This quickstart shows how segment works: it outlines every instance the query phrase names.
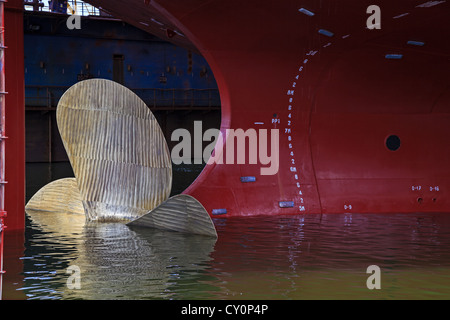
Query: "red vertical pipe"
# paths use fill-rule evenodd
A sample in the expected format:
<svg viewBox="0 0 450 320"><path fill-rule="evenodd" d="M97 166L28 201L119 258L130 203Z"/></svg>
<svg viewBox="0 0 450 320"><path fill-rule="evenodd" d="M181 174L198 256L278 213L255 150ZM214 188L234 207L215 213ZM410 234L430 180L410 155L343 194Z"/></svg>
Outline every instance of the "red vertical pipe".
<svg viewBox="0 0 450 320"><path fill-rule="evenodd" d="M24 53L23 30L23 0L9 0L5 2L4 15L4 27L5 47L5 64L4 68L5 76L5 90L7 93L5 96L5 128L7 139L5 145L5 179L7 182L4 189L4 202L5 210L8 214L5 220L8 230L17 230L24 229L25 213L24 215L25 197L25 118L24 95Z"/></svg>
<svg viewBox="0 0 450 320"><path fill-rule="evenodd" d="M4 62L4 2L0 0L0 300L2 299L3 285L3 260L4 224L4 220L6 213L4 210L4 192L5 186L3 182L5 179L5 99L5 85Z"/></svg>
<svg viewBox="0 0 450 320"><path fill-rule="evenodd" d="M7 215L4 207L5 173L5 141L6 137L5 128L5 93L5 71L4 66L5 62L4 57L4 48L5 50L4 41L4 1L0 0L0 232L3 228L3 218Z"/></svg>

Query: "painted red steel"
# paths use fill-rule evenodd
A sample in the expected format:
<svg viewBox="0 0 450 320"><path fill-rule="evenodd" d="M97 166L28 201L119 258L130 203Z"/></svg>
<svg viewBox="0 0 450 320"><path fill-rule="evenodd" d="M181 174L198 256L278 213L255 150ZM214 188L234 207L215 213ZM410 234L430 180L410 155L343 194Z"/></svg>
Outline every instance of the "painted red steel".
<svg viewBox="0 0 450 320"><path fill-rule="evenodd" d="M6 213L4 210L4 185L2 182L5 176L5 168L4 164L5 154L5 146L4 148L5 140L5 105L4 98L5 84L4 67L3 69L4 63L4 2L0 0L0 300L2 299L3 287L3 272L4 274L3 265L4 267L3 258L4 234L5 227L4 224L4 218L6 217Z"/></svg>
<svg viewBox="0 0 450 320"><path fill-rule="evenodd" d="M224 164L207 166L198 178L185 192L197 198L210 213L221 213L225 216L270 215L309 213L378 212L450 212L450 103L449 78L450 48L449 1L406 0L378 2L381 12L381 29L366 28L367 10L372 1L257 0L212 0L128 1L126 7L121 0L93 0L88 2L106 9L116 16L162 37L170 30L172 37L167 39L185 45L193 44L207 59L218 82L222 106L222 133L229 129L280 129L279 172L275 175L260 176L261 165ZM401 143L389 150L387 145L393 135ZM255 177L253 182L241 182L241 177Z"/></svg>
<svg viewBox="0 0 450 320"><path fill-rule="evenodd" d="M4 231L3 230L3 220L6 215L5 207L4 209L5 183L5 138L6 140L5 127L6 122L5 113L5 78L4 63L5 65L4 52L5 48L4 43L4 2L0 0L0 232ZM0 265L0 272L2 270Z"/></svg>
<svg viewBox="0 0 450 320"><path fill-rule="evenodd" d="M5 144L5 179L7 183L5 187L5 209L8 213L5 223L8 227L8 230L19 230L24 228L25 214L24 216L25 196L25 119L24 96L24 66L23 43L23 1L19 0L9 0L5 3L4 20L5 30L4 34L5 38L5 76L6 93L5 98L6 105L5 116L6 118L5 133L8 138Z"/></svg>

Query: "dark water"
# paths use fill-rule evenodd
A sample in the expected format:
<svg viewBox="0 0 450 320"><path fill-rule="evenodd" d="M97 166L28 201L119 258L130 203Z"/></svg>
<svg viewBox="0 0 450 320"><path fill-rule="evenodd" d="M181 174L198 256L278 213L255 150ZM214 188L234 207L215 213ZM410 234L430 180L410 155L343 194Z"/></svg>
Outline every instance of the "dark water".
<svg viewBox="0 0 450 320"><path fill-rule="evenodd" d="M283 299L450 299L450 214L371 214L305 215L282 217L258 217L214 220L219 236L216 241L206 237L147 229L130 228L120 223L86 224L83 217L60 214L47 214L28 216L24 249L20 258L21 268L9 270L5 276L3 298L42 299ZM369 290L366 284L369 275L366 270L371 264L380 267L380 289ZM68 267L78 267L80 289L70 289L67 283L71 274L66 273ZM196 169L183 168L177 175L186 182L196 175Z"/></svg>

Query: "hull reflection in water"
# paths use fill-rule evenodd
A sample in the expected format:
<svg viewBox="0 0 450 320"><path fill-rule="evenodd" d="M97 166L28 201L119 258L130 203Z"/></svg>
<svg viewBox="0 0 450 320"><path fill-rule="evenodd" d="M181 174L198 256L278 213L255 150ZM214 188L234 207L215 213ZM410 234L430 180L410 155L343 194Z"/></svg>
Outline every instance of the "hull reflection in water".
<svg viewBox="0 0 450 320"><path fill-rule="evenodd" d="M214 219L219 236L217 240L207 237L150 229L131 228L120 223L86 224L83 219L77 223L72 221L67 228L50 229L51 215L46 216L47 221L34 219L29 227L24 260L25 281L21 290L31 299L229 299L450 299L450 216L441 214L419 214L381 214L305 215L282 217L261 217L226 219ZM381 290L369 290L365 284L369 276L366 272L369 265L378 265L381 270ZM74 265L80 268L81 290L69 290L67 268Z"/></svg>
<svg viewBox="0 0 450 320"><path fill-rule="evenodd" d="M221 261L213 266L217 274L223 274L222 291L236 297L264 299L268 298L281 299L375 299L450 298L450 253L448 249L450 242L450 216L439 214L419 214L381 214L305 215L293 217L240 220L228 219L216 224L220 236L213 255L213 261ZM366 269L371 265L378 265L381 270L381 290L369 290L365 284L369 276ZM241 282L247 283L244 287Z"/></svg>

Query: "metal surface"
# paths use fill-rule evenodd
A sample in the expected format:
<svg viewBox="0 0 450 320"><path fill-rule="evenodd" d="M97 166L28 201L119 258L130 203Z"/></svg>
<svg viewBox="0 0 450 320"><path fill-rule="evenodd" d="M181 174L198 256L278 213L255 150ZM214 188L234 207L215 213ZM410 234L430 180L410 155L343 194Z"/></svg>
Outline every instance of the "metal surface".
<svg viewBox="0 0 450 320"><path fill-rule="evenodd" d="M4 26L4 1L0 1L0 232L3 231L3 217L5 213L4 199L5 195L5 186L6 182L5 175L5 158L6 120L5 114L6 109L5 104L5 72L4 67L5 63ZM0 266L0 273L2 269Z"/></svg>
<svg viewBox="0 0 450 320"><path fill-rule="evenodd" d="M27 212L34 211L56 212L65 213L80 214L84 215L85 214L79 190L78 189L77 183L75 178L64 178L62 179L56 180L46 185L37 192L28 202L25 208Z"/></svg>
<svg viewBox="0 0 450 320"><path fill-rule="evenodd" d="M132 92L123 86L109 80L99 79L92 79L80 82L70 88L60 99L57 110L57 120L60 133L77 181L86 215L89 220L107 221L136 219L156 207L169 197L172 183L172 171L170 155L166 141L159 125L148 107Z"/></svg>
<svg viewBox="0 0 450 320"><path fill-rule="evenodd" d="M215 0L129 1L125 7L120 0L90 0L92 4L104 8L115 16L175 43L197 48L207 60L213 71L221 93L222 113L222 135L229 129L280 129L279 170L275 176L259 176L261 164L214 164L206 167L200 176L185 192L197 198L210 214L220 207L228 216L360 212L450 212L450 151L449 142L450 130L449 55L450 51L448 15L450 2L417 0L383 1L378 4L381 9L381 29L371 29L367 27L369 1L315 1L311 0L261 1ZM398 136L402 146L393 152L386 146L386 139L393 135ZM254 183L240 183L241 176L256 176ZM279 206L279 201L292 201L295 206L288 208ZM410 41L425 43L419 47Z"/></svg>
<svg viewBox="0 0 450 320"><path fill-rule="evenodd" d="M201 204L192 196L180 194L170 198L147 214L129 223L130 226L147 227L166 230L217 237L217 233L213 223L207 212Z"/></svg>
<svg viewBox="0 0 450 320"><path fill-rule="evenodd" d="M172 88L168 89L154 88L128 88L139 96L152 111L161 110L220 110L220 99L218 89L194 89ZM55 111L59 100L64 93L71 86L30 85L25 85L27 93L25 100L26 111L38 110L41 111Z"/></svg>
<svg viewBox="0 0 450 320"><path fill-rule="evenodd" d="M42 212L68 214L66 213L85 214L89 221L109 221L134 220L129 225L155 228L217 237L214 225L204 207L195 199L188 195L178 195L164 201L170 193L172 173L171 163L167 145L159 126L151 112L137 96L123 86L109 80L95 79L81 82L66 91L58 104L57 113L58 126L76 178L67 178L54 181L43 187L31 198L26 207L27 212L33 217L37 210L37 217L42 217Z"/></svg>
<svg viewBox="0 0 450 320"><path fill-rule="evenodd" d="M0 300L2 299L3 285L3 257L4 235L4 228L5 230L4 220L6 213L4 205L5 191L5 144L6 134L5 129L6 125L5 112L5 72L4 67L5 63L4 29L4 1L0 0Z"/></svg>
<svg viewBox="0 0 450 320"><path fill-rule="evenodd" d="M148 90L144 98L153 98L152 92L154 88L158 105L170 103L174 89L184 89L188 94L190 89L217 89L213 74L204 58L192 50L174 45L167 41L162 40L120 20L95 17L81 17L81 29L70 30L65 26L68 16L41 12L24 12L25 67L26 97L40 96L47 99L45 86L49 86L49 94L54 96L53 102L63 94L59 87L69 87L82 79L102 78L116 81L131 89ZM183 97L182 90L175 90L176 103ZM144 101L150 106L153 102L149 99ZM31 102L27 98L27 105Z"/></svg>
<svg viewBox="0 0 450 320"><path fill-rule="evenodd" d="M24 229L25 217L24 211L25 201L25 119L24 96L24 69L23 26L23 1L19 0L8 0L5 4L4 22L5 26L4 33L4 46L7 46L5 57L4 71L5 73L5 91L9 93L4 96L5 102L5 133L8 138L5 147L5 179L8 183L5 187L4 205L8 215L5 221L9 231Z"/></svg>

